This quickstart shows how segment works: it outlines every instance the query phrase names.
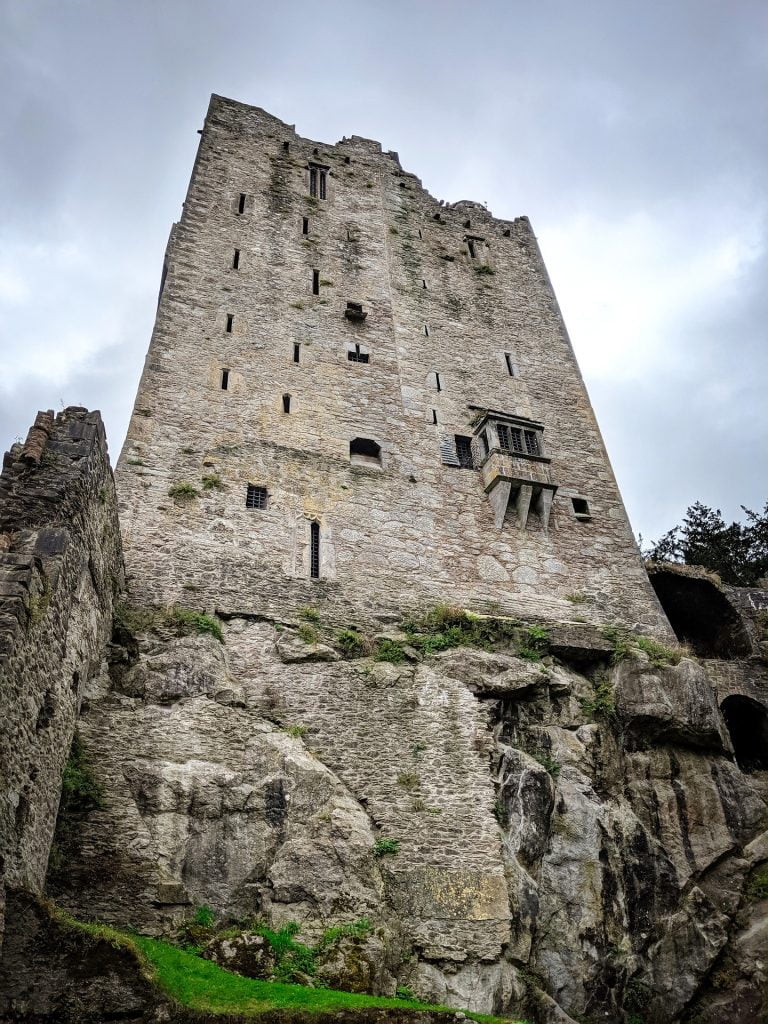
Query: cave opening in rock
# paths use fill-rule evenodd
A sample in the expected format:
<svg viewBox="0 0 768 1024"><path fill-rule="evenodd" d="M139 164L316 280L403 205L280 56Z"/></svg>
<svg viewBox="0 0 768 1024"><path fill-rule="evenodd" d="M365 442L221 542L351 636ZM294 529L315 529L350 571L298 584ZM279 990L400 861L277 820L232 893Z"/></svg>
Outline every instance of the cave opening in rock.
<svg viewBox="0 0 768 1024"><path fill-rule="evenodd" d="M648 569L651 583L675 633L680 642L689 645L699 657L727 659L748 656L751 652L750 641L738 614L716 583L704 577L690 576L668 569Z"/></svg>
<svg viewBox="0 0 768 1024"><path fill-rule="evenodd" d="M745 773L768 770L768 710L756 701L746 696L732 695L723 700L721 708L733 745L738 766Z"/></svg>

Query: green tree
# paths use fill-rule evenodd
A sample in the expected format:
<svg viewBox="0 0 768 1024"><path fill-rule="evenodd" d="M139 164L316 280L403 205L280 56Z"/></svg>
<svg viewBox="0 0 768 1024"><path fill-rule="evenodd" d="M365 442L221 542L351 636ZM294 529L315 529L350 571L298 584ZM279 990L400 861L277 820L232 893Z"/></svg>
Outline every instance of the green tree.
<svg viewBox="0 0 768 1024"><path fill-rule="evenodd" d="M667 561L701 566L717 573L724 582L739 586L755 585L768 574L768 501L762 513L756 513L742 506L747 522L726 524L720 510L714 510L698 501L688 508L682 523L670 530L644 552L645 557L653 561Z"/></svg>

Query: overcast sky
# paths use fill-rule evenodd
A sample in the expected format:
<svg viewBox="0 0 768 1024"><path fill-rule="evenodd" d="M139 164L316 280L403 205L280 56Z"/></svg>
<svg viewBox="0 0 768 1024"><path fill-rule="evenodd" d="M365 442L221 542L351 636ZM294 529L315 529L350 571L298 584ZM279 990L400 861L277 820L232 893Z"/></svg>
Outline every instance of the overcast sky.
<svg viewBox="0 0 768 1024"><path fill-rule="evenodd" d="M378 139L439 198L482 200L500 218L528 214L537 232L633 523L648 538L660 535L698 498L735 518L741 503L758 508L768 499L768 197L768 1L758 0L282 0L0 0L0 446L25 433L37 409L78 403L103 410L114 463L122 442L152 327L164 245L182 204L211 91L264 107L311 138L332 143L351 133Z"/></svg>

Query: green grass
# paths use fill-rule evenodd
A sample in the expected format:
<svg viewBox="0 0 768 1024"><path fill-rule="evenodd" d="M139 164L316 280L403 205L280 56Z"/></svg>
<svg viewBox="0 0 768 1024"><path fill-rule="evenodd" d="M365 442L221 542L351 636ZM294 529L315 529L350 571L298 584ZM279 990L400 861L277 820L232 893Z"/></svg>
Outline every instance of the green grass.
<svg viewBox="0 0 768 1024"><path fill-rule="evenodd" d="M254 1016L270 1010L290 1010L325 1013L346 1009L373 1007L396 1009L448 1010L447 1007L432 1006L414 999L402 999L354 994L329 989L276 982L266 982L239 976L224 970L209 962L161 941L135 935L132 940L147 959L161 988L177 1001L194 1009L215 1013L235 1013ZM503 1024L502 1018L472 1013L469 1018L488 1024Z"/></svg>
<svg viewBox="0 0 768 1024"><path fill-rule="evenodd" d="M178 500L184 501L188 501L196 498L199 494L198 490L190 482L182 481L173 484L168 491L169 496Z"/></svg>

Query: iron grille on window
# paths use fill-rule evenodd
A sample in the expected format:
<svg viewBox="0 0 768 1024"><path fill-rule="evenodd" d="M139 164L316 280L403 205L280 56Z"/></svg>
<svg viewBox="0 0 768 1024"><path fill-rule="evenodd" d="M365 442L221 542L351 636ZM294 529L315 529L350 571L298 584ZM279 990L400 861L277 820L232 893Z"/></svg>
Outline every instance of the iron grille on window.
<svg viewBox="0 0 768 1024"><path fill-rule="evenodd" d="M246 508L253 509L265 509L267 506L267 491L266 487L248 484L246 496Z"/></svg>
<svg viewBox="0 0 768 1024"><path fill-rule="evenodd" d="M471 438L466 436L455 435L456 452L460 468L474 468L474 461L471 443Z"/></svg>
<svg viewBox="0 0 768 1024"><path fill-rule="evenodd" d="M526 453L530 455L540 455L540 448L538 438L534 431L526 430L524 433Z"/></svg>
<svg viewBox="0 0 768 1024"><path fill-rule="evenodd" d="M310 524L310 578L319 578L320 574L320 527L318 522L314 521Z"/></svg>
<svg viewBox="0 0 768 1024"><path fill-rule="evenodd" d="M523 446L522 431L518 428L510 427L504 424L497 424L497 430L500 450L508 454L514 454L523 453L524 449Z"/></svg>
<svg viewBox="0 0 768 1024"><path fill-rule="evenodd" d="M363 363L369 363L369 354L361 350L361 346L357 343L354 348L348 350L348 360Z"/></svg>

